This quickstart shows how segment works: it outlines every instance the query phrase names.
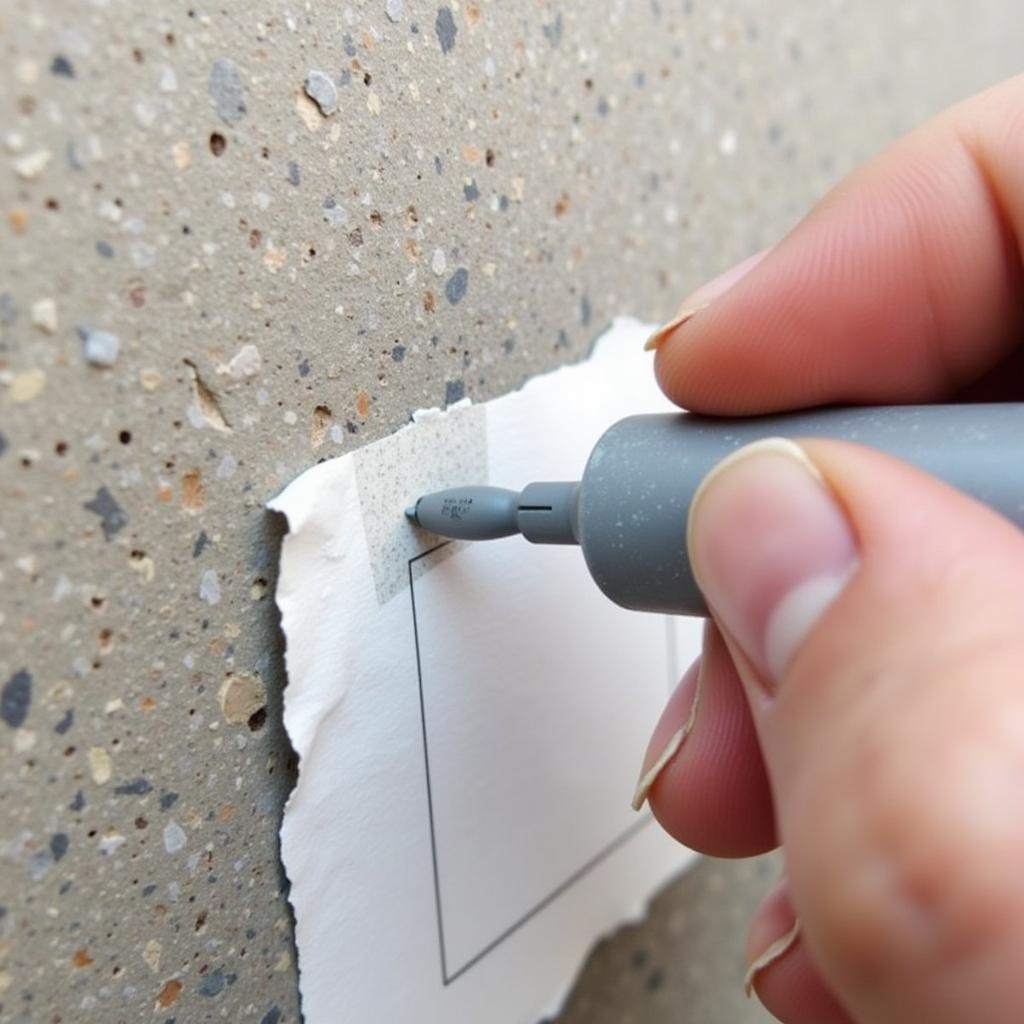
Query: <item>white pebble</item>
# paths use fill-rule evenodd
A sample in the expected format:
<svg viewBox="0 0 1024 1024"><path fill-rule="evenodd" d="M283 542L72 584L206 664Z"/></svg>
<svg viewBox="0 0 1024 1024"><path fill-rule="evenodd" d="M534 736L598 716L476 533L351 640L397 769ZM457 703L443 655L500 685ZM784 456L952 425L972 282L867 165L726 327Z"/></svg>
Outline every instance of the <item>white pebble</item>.
<svg viewBox="0 0 1024 1024"><path fill-rule="evenodd" d="M204 601L212 605L218 604L221 598L219 579L215 570L210 569L205 571L201 577L199 589L199 597Z"/></svg>
<svg viewBox="0 0 1024 1024"><path fill-rule="evenodd" d="M434 273L439 276L445 272L446 266L446 256L441 248L435 249L432 257L431 266Z"/></svg>
<svg viewBox="0 0 1024 1024"><path fill-rule="evenodd" d="M168 853L176 853L183 849L187 843L187 836L183 828L174 821L170 821L164 828L163 833L163 841L165 849Z"/></svg>
<svg viewBox="0 0 1024 1024"><path fill-rule="evenodd" d="M48 297L39 300L32 304L30 312L30 317L32 325L47 334L53 335L58 329L58 317L56 304L54 299Z"/></svg>
<svg viewBox="0 0 1024 1024"><path fill-rule="evenodd" d="M257 347L252 344L243 345L227 364L227 372L233 377L237 379L254 376L260 372L262 365L261 355Z"/></svg>
<svg viewBox="0 0 1024 1024"><path fill-rule="evenodd" d="M37 150L14 161L14 168L19 177L25 180L34 180L42 174L52 158L52 154L46 150Z"/></svg>
<svg viewBox="0 0 1024 1024"><path fill-rule="evenodd" d="M104 367L112 367L116 361L119 352L120 344L119 337L112 333L104 331L90 331L86 335L84 341L84 352L87 362L93 365Z"/></svg>

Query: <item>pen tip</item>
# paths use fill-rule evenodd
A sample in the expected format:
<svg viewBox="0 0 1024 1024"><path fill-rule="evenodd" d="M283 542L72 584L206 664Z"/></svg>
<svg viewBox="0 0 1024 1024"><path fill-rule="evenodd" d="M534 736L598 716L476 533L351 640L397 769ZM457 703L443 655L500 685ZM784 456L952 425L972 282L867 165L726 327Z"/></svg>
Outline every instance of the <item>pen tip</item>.
<svg viewBox="0 0 1024 1024"><path fill-rule="evenodd" d="M416 515L416 505L411 505L405 509L405 515L407 519L416 525L419 525Z"/></svg>

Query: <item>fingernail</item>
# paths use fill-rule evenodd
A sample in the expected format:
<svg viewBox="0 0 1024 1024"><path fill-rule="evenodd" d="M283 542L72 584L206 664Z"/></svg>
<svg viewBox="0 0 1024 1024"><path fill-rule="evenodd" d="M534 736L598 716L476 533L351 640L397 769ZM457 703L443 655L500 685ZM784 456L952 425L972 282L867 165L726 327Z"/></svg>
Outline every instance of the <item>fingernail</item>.
<svg viewBox="0 0 1024 1024"><path fill-rule="evenodd" d="M656 350L671 333L694 317L698 313L709 306L712 301L727 291L756 266L771 250L765 249L748 257L703 285L690 295L675 317L650 335L643 346L645 351Z"/></svg>
<svg viewBox="0 0 1024 1024"><path fill-rule="evenodd" d="M678 327L690 320L696 314L707 307L708 302L695 306L689 305L680 310L674 318L652 333L647 339L644 345L644 351L651 351L656 350L666 337Z"/></svg>
<svg viewBox="0 0 1024 1024"><path fill-rule="evenodd" d="M835 495L801 447L789 439L768 438L740 448L716 466L701 483L690 507L687 542L694 574L716 619L770 687L779 681L795 652L846 584L857 565L858 548L851 526Z"/></svg>
<svg viewBox="0 0 1024 1024"><path fill-rule="evenodd" d="M697 662L684 677L670 699L654 731L631 803L633 810L638 811L643 807L651 788L661 773L682 747L692 731L696 721L701 692L701 663Z"/></svg>
<svg viewBox="0 0 1024 1024"><path fill-rule="evenodd" d="M757 976L766 968L780 959L792 948L799 936L800 930L800 919L795 919L791 928L784 934L773 940L750 964L744 978L744 989L748 998L751 996Z"/></svg>

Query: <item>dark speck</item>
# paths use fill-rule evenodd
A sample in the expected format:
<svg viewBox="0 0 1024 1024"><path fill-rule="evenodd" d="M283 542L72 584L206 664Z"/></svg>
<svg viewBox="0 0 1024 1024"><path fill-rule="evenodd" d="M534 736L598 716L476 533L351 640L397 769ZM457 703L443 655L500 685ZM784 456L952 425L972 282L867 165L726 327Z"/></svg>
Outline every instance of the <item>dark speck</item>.
<svg viewBox="0 0 1024 1024"><path fill-rule="evenodd" d="M610 108L607 98L603 96L599 98L597 105L597 111L600 116L604 117L608 115Z"/></svg>
<svg viewBox="0 0 1024 1024"><path fill-rule="evenodd" d="M161 810L165 811L171 808L178 799L180 795L176 792L170 791L165 791L161 793L159 800Z"/></svg>
<svg viewBox="0 0 1024 1024"><path fill-rule="evenodd" d="M51 836L49 845L54 861L59 862L67 852L70 843L68 835L64 833L57 833Z"/></svg>
<svg viewBox="0 0 1024 1024"><path fill-rule="evenodd" d="M260 1023L261 1024L279 1024L281 1017L281 1012L277 1006L275 1005L265 1014Z"/></svg>
<svg viewBox="0 0 1024 1024"><path fill-rule="evenodd" d="M445 294L448 301L454 305L459 303L465 295L468 288L469 273L467 269L459 267L447 282L445 288Z"/></svg>
<svg viewBox="0 0 1024 1024"><path fill-rule="evenodd" d="M287 172L288 181L294 186L298 187L300 184L300 171L298 163L294 161L289 161L287 166L288 174Z"/></svg>
<svg viewBox="0 0 1024 1024"><path fill-rule="evenodd" d="M50 70L53 75L73 79L75 76L74 68L68 58L62 55L58 54L53 59Z"/></svg>
<svg viewBox="0 0 1024 1024"><path fill-rule="evenodd" d="M0 695L0 716L11 728L18 728L25 722L31 701L32 683L32 677L27 669L21 669L12 675L4 686Z"/></svg>
<svg viewBox="0 0 1024 1024"><path fill-rule="evenodd" d="M556 345L556 349L564 349L569 347L569 339L567 333L564 329L560 329L558 333Z"/></svg>
<svg viewBox="0 0 1024 1024"><path fill-rule="evenodd" d="M584 294L581 299L580 306L580 315L581 323L585 326L589 325L592 315L592 307L588 296Z"/></svg>
<svg viewBox="0 0 1024 1024"><path fill-rule="evenodd" d="M468 201L474 201L478 199L480 195L479 189L474 178L473 180L463 186L464 197Z"/></svg>
<svg viewBox="0 0 1024 1024"><path fill-rule="evenodd" d="M157 887L155 884L147 884L142 890L142 897L148 897L156 891Z"/></svg>
<svg viewBox="0 0 1024 1024"><path fill-rule="evenodd" d="M779 142L782 136L783 132L782 126L777 123L771 123L768 128L768 138L771 143L776 144Z"/></svg>
<svg viewBox="0 0 1024 1024"><path fill-rule="evenodd" d="M649 991L656 991L663 986L665 978L665 973L663 968L659 967L655 967L649 975L646 982L646 986Z"/></svg>
<svg viewBox="0 0 1024 1024"><path fill-rule="evenodd" d="M69 708L59 722L54 726L54 730L60 735L66 734L72 726L74 721L74 710Z"/></svg>
<svg viewBox="0 0 1024 1024"><path fill-rule="evenodd" d="M209 540L208 536L204 530L201 530L194 543L192 553L192 558L198 558L209 544Z"/></svg>
<svg viewBox="0 0 1024 1024"><path fill-rule="evenodd" d="M69 806L69 810L76 812L81 811L85 806L85 800L83 790L78 790L75 796Z"/></svg>
<svg viewBox="0 0 1024 1024"><path fill-rule="evenodd" d="M440 42L443 53L447 54L454 48L457 29L455 20L449 7L440 7L438 11L435 23L435 31Z"/></svg>
<svg viewBox="0 0 1024 1024"><path fill-rule="evenodd" d="M96 249L99 254L105 258L109 259L114 257L115 253L114 249L106 240L100 240L96 242Z"/></svg>
<svg viewBox="0 0 1024 1024"><path fill-rule="evenodd" d="M109 491L107 487L101 486L97 491L95 497L90 501L83 504L84 508L98 515L101 519L101 527L105 540L109 542L129 521L127 516Z"/></svg>
<svg viewBox="0 0 1024 1024"><path fill-rule="evenodd" d="M6 437L1 431L0 434L0 456L7 450L8 444Z"/></svg>
<svg viewBox="0 0 1024 1024"><path fill-rule="evenodd" d="M298 365L299 376L304 377L308 376L310 372L310 365L308 359L303 358Z"/></svg>
<svg viewBox="0 0 1024 1024"><path fill-rule="evenodd" d="M392 349L391 356L394 362L398 363L404 360L406 353L406 347L400 344L396 344Z"/></svg>
<svg viewBox="0 0 1024 1024"><path fill-rule="evenodd" d="M152 791L153 787L149 781L141 777L115 787L114 792L117 795L144 795Z"/></svg>
<svg viewBox="0 0 1024 1024"><path fill-rule="evenodd" d="M511 354L515 347L515 337L508 337L502 341L502 347L506 355Z"/></svg>
<svg viewBox="0 0 1024 1024"><path fill-rule="evenodd" d="M346 33L343 38L343 47L346 54L350 57L356 56L358 50L351 34Z"/></svg>
<svg viewBox="0 0 1024 1024"><path fill-rule="evenodd" d="M434 164L435 172L440 176L443 172L443 162L439 156L434 156Z"/></svg>
<svg viewBox="0 0 1024 1024"><path fill-rule="evenodd" d="M449 406L461 400L465 397L465 385L462 379L447 381L445 387L445 407Z"/></svg>
<svg viewBox="0 0 1024 1024"><path fill-rule="evenodd" d="M499 198L499 209L503 212L507 211L510 203L509 198L507 195L502 194Z"/></svg>
<svg viewBox="0 0 1024 1024"><path fill-rule="evenodd" d="M553 48L557 48L562 40L563 28L563 18L560 11L551 23L542 25L542 32Z"/></svg>
<svg viewBox="0 0 1024 1024"><path fill-rule="evenodd" d="M631 958L631 962L634 969L639 970L643 969L646 965L649 958L647 950L643 948L637 948L634 952Z"/></svg>

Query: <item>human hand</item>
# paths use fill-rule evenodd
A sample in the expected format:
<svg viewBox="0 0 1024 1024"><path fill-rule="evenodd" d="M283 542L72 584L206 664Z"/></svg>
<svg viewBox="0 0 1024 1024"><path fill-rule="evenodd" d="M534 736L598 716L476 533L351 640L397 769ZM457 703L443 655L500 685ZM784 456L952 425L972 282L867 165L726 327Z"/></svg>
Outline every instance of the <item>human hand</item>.
<svg viewBox="0 0 1024 1024"><path fill-rule="evenodd" d="M986 507L902 463L854 444L803 439L798 444L754 445L709 475L691 509L688 541L692 565L712 612L701 658L679 685L654 733L643 768L651 807L666 830L691 847L718 855L750 855L783 844L787 874L756 914L747 944L755 988L765 1005L788 1024L1020 1022L1024 1012L1024 533ZM696 292L684 306L699 311L660 337L655 370L664 392L684 407L709 414L749 414L826 404L902 403L975 398L1024 400L1024 272L1024 80L1022 76L958 105L914 132L836 188L785 240Z"/></svg>

